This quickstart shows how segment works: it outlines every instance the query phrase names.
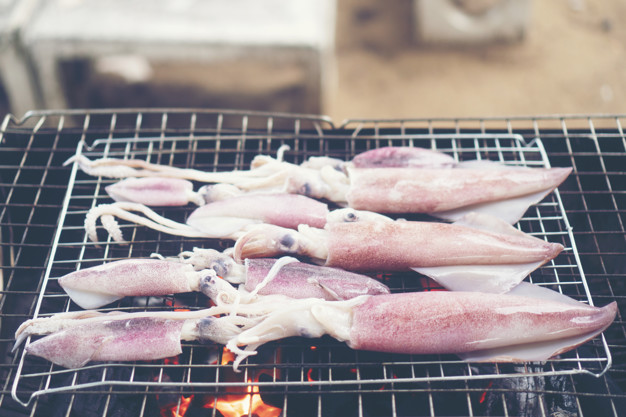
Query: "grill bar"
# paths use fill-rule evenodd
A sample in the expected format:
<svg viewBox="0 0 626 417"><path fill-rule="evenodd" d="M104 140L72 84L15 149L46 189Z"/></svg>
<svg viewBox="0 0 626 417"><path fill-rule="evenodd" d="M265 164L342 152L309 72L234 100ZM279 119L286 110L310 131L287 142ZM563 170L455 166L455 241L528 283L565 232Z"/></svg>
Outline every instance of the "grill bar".
<svg viewBox="0 0 626 417"><path fill-rule="evenodd" d="M112 111L33 112L20 121L7 116L1 128L0 183L4 199L0 212L2 235L4 289L0 305L2 361L0 372L5 382L0 393L0 409L35 416L63 403L63 415L80 412L84 398L100 398L99 415L109 415L126 398L134 415L149 415L159 394L175 392L181 405L181 395L225 397L227 388L243 394L254 385L287 415L332 415L339 393L347 398L348 415L424 415L449 415L448 403L463 404L461 414L484 416L487 405L503 415L520 415L520 396L533 396L533 415L550 415L556 404L581 415L591 414L589 403L601 402L615 416L624 401L624 356L626 333L621 309L615 324L600 338L569 357L549 361L545 366L487 365L487 370L449 358L401 357L352 351L330 340L312 341L289 340L263 349L264 362L251 361L233 381L228 366L196 362L209 349L189 344L178 364L97 364L78 371L64 370L8 352L16 325L36 314L50 314L71 308L66 296L55 287L55 278L72 270L127 256L147 256L151 250L171 255L203 242L191 239L171 238L125 224L124 234L133 243L122 250L108 240L100 249L85 240L81 218L92 205L108 201L102 188L108 180L88 177L60 164L78 150L90 156L140 157L155 162L208 170L246 169L253 155L274 152L281 144L290 144L289 161L298 162L314 154L346 158L364 150L384 145L413 145L442 149L461 159L492 159L523 166L573 166L576 170L555 195L529 211L520 224L523 231L566 245L567 251L530 278L540 285L553 285L574 298L600 305L617 300L623 310L625 272L618 259L626 252L624 233L624 173L618 162L624 158L626 146L620 117L570 116L501 119L351 120L336 128L328 118L226 111L144 109ZM416 290L415 277L393 276L386 278L396 291ZM196 306L204 301L199 295L158 299L154 310L178 301ZM23 400L35 395L27 409L11 400L9 381L16 381L16 395ZM190 210L168 210L166 216L183 220ZM612 367L598 379L584 373L603 374L611 363L610 351L615 359ZM126 310L146 309L146 305L121 305ZM198 379L209 369L211 380ZM53 239L60 218L58 241ZM307 404L306 414L302 414L301 404ZM223 353L214 351L218 362Z"/></svg>

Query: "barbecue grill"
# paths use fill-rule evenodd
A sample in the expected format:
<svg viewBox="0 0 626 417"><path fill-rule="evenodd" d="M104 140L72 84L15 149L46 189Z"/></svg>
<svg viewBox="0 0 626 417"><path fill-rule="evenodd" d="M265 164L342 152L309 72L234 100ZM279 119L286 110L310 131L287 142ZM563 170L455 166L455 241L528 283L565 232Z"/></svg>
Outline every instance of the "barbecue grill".
<svg viewBox="0 0 626 417"><path fill-rule="evenodd" d="M7 115L0 130L0 221L3 291L0 300L0 382L0 410L2 415L124 416L271 415L300 416L438 416L442 415L618 416L626 411L626 327L623 320L626 280L626 216L622 207L626 207L626 138L622 126L626 116L564 116L521 118L377 120L350 120L338 125L326 117L252 112L169 109L48 111L28 113L22 120ZM114 180L89 176L64 163L71 156L135 158L161 164L211 171L246 169L256 154L274 154L281 145L290 145L284 159L298 163L309 157L324 155L345 159L374 147L410 145L442 150L459 160L488 159L514 166L572 166L575 170L557 191L530 209L516 227L537 237L565 245L565 252L530 275L530 281L599 307L617 300L620 310L614 324L599 337L573 351L543 363L513 364L464 363L451 355L402 355L355 351L330 338L313 339L291 338L261 346L258 355L245 360L237 374L232 369L232 356L220 346L186 343L180 356L159 361L124 363L93 363L79 369L68 370L24 354L22 347L11 353L15 329L27 319L78 309L60 288L56 278L75 270L129 257L172 256L197 246L224 250L230 243L171 236L121 221L127 246L112 241L100 228L100 243L89 242L82 227L86 212L96 205L111 201L103 189ZM162 297L137 297L122 300L101 310L141 311L206 308L209 302L203 295L185 294ZM394 292L438 290L435 284L415 273L379 275ZM159 214L182 223L190 213L191 207L158 209Z"/></svg>

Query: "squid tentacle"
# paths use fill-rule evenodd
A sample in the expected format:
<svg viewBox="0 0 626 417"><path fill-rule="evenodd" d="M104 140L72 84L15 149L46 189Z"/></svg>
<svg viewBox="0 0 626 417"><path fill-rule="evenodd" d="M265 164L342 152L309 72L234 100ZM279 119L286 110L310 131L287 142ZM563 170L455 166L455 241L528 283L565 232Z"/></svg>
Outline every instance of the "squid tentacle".
<svg viewBox="0 0 626 417"><path fill-rule="evenodd" d="M128 202L115 202L117 203L99 205L90 209L85 218L85 229L91 241L98 242L96 221L100 218L105 228L115 242L126 243L123 237L119 224L115 221L115 217L137 224L145 226L157 231L172 235L199 238L211 236L188 225L179 223L166 218L158 214L146 206L141 204ZM143 214L143 216L137 215L133 211Z"/></svg>
<svg viewBox="0 0 626 417"><path fill-rule="evenodd" d="M329 211L327 205L304 196L288 194L256 194L238 196L206 204L192 211L185 224L178 223L158 214L144 204L128 201L120 201L110 204L98 205L89 210L85 218L85 229L90 240L98 242L96 222L100 219L105 229L114 241L123 243L124 239L116 217L137 224L145 226L163 233L180 236L227 239L235 240L257 225L265 223L273 224L296 229L301 223L321 228L328 224L340 222L375 221L393 221L385 215L348 208Z"/></svg>
<svg viewBox="0 0 626 417"><path fill-rule="evenodd" d="M259 188L271 187L282 188L284 181L290 170L299 166L283 161L283 154L289 147L285 145L278 150L277 159L258 155L252 169L247 170L224 172L209 172L185 168L180 168L152 163L137 159L125 159L103 158L95 160L91 160L83 155L74 156L65 161L64 166L74 163L78 164L82 171L89 175L113 178L144 177L161 177L183 179L207 183L225 183L234 185L245 190L251 190Z"/></svg>

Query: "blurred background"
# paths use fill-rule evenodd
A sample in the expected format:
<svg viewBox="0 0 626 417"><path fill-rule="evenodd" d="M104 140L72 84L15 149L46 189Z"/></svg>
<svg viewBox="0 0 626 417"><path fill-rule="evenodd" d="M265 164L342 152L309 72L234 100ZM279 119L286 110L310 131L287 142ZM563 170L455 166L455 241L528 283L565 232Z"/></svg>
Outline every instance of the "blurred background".
<svg viewBox="0 0 626 417"><path fill-rule="evenodd" d="M255 110L329 115L336 123L348 118L480 117L557 114L622 113L626 110L626 4L624 0L269 0L262 1L246 0L0 0L0 113L19 115L34 109L180 107Z"/></svg>

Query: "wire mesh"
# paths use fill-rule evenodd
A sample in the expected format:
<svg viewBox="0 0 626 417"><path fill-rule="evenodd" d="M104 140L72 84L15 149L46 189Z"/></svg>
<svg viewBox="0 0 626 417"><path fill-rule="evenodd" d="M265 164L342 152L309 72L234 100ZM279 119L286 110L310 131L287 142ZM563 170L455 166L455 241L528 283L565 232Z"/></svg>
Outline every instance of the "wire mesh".
<svg viewBox="0 0 626 417"><path fill-rule="evenodd" d="M620 118L600 118L601 129L589 118L555 118L466 120L350 121L337 128L327 119L306 116L204 111L127 111L33 113L20 122L6 118L2 133L4 156L3 192L7 193L0 218L3 232L4 271L6 290L2 301L2 348L9 348L15 326L27 318L76 309L57 285L56 278L70 271L121 258L147 256L154 251L169 256L198 245L224 248L226 243L172 237L124 223L124 236L133 243L123 246L112 242L102 233L100 247L86 240L82 225L86 211L94 205L109 201L103 188L110 180L90 177L62 166L62 162L77 151L89 156L132 157L170 165L208 170L246 169L256 153L274 153L284 143L291 147L285 158L294 163L311 156L326 155L347 159L363 150L386 145L410 145L439 149L460 159L488 159L521 166L574 166L575 171L556 193L528 211L518 227L536 236L564 244L566 252L530 276L530 281L559 290L579 300L602 305L614 300L624 301L623 266L619 259L624 253L623 203L624 179L620 166L625 150ZM533 396L531 415L547 415L557 406L583 415L587 402L603 399L612 415L618 415L623 385L624 326L621 314L605 334L616 364L603 379L604 390L581 388L585 371L600 375L610 364L609 350L601 337L563 357L542 364L512 365L466 364L446 355L429 357L351 351L342 344L326 338L319 340L290 339L261 348L260 355L244 365L242 374L234 374L221 348L187 343L180 358L154 363L96 364L77 370L66 370L18 353L10 354L3 369L7 381L16 381L16 395L23 400L35 396L29 407L31 415L61 404L68 415L84 408L82 398L98 398L97 415L110 415L120 402L135 415L149 415L155 397L173 399L180 409L191 396L204 404L259 388L265 400L289 415L337 415L337 407L352 415L411 415L449 415L453 403L457 414L482 414L487 405L504 414L517 415L521 396ZM182 295L123 300L109 309L140 310L207 306L203 295ZM412 274L390 274L382 277L395 291L424 290L433 284ZM191 208L163 209L164 216L183 222ZM13 407L6 381L0 404L0 409ZM69 396L51 394L68 392Z"/></svg>

